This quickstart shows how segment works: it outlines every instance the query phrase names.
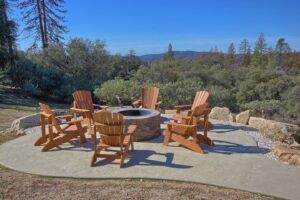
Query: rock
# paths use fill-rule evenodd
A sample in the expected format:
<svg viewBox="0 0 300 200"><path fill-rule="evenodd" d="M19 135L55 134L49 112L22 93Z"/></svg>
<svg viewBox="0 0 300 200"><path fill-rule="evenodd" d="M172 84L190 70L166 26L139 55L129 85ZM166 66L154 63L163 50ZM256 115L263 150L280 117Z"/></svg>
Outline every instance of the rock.
<svg viewBox="0 0 300 200"><path fill-rule="evenodd" d="M21 129L17 131L16 134L17 136L21 136L26 135L25 131L23 130L25 129Z"/></svg>
<svg viewBox="0 0 300 200"><path fill-rule="evenodd" d="M236 122L239 123L247 125L249 121L250 117L250 110L249 110L242 112L237 115L236 118Z"/></svg>
<svg viewBox="0 0 300 200"><path fill-rule="evenodd" d="M40 114L38 113L34 113L36 114L33 114L19 118L13 121L13 122L9 130L11 132L16 132L22 129L25 129L40 125ZM66 110L60 109L56 109L58 110L53 110L54 115L63 115L69 112Z"/></svg>
<svg viewBox="0 0 300 200"><path fill-rule="evenodd" d="M292 155L288 161L288 163L292 165L296 165L300 166L300 156L298 155L293 155L293 157Z"/></svg>
<svg viewBox="0 0 300 200"><path fill-rule="evenodd" d="M236 118L235 114L230 113L229 116L229 122L236 122Z"/></svg>
<svg viewBox="0 0 300 200"><path fill-rule="evenodd" d="M275 121L271 120L267 120L262 118L252 117L250 117L249 122L249 124L250 126L259 130L263 136L267 137L275 141L279 141L281 142L286 140L290 140L293 134L299 131L299 127L297 125L280 122Z"/></svg>
<svg viewBox="0 0 300 200"><path fill-rule="evenodd" d="M25 116L21 118L14 120L11 126L10 131L18 131L22 129L31 128L29 127L39 126L40 124L40 114L38 113L30 115L26 116Z"/></svg>
<svg viewBox="0 0 300 200"><path fill-rule="evenodd" d="M211 119L214 119L222 121L234 121L234 117L228 108L224 107L216 107L212 108L212 109L209 115L210 120Z"/></svg>
<svg viewBox="0 0 300 200"><path fill-rule="evenodd" d="M283 143L277 142L274 143L273 151L274 153L280 160L289 162L289 164L295 165L299 165L300 167L300 150L292 149L291 146Z"/></svg>

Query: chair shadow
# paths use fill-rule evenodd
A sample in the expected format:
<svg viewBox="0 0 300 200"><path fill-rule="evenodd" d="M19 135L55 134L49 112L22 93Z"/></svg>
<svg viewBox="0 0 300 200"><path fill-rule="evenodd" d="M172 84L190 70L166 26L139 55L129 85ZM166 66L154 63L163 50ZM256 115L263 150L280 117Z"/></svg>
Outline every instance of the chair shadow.
<svg viewBox="0 0 300 200"><path fill-rule="evenodd" d="M258 147L259 146L253 146L243 145L236 143L220 140L214 140L215 146L209 146L204 144L200 144L203 149L205 153L216 153L228 155L235 154L265 154L270 152L270 149Z"/></svg>
<svg viewBox="0 0 300 200"><path fill-rule="evenodd" d="M63 151L63 150L78 151L89 152L93 151L94 147L94 143L92 139L93 138L86 138L87 142L85 143L81 143L79 137L68 142L66 142L72 146L64 147L58 146L54 148L49 150L48 152Z"/></svg>
<svg viewBox="0 0 300 200"><path fill-rule="evenodd" d="M239 130L248 131L257 131L257 129L247 126L239 125L222 124L213 124L213 128L211 128L208 130L216 133L226 133L235 131ZM201 130L203 130L203 128L198 129Z"/></svg>
<svg viewBox="0 0 300 200"><path fill-rule="evenodd" d="M172 153L157 153L156 151L150 150L136 150L132 151L129 151L127 156L128 162L124 162L123 168L126 168L135 166L139 165L144 166L151 166L149 167L156 166L160 166L172 168L183 169L191 168L193 167L189 165L177 164L173 163L174 154ZM119 162L115 163L116 162L113 163L114 159L103 159L96 162L95 166L99 166L114 163L112 164L119 164ZM152 156L162 156L163 161L148 158Z"/></svg>

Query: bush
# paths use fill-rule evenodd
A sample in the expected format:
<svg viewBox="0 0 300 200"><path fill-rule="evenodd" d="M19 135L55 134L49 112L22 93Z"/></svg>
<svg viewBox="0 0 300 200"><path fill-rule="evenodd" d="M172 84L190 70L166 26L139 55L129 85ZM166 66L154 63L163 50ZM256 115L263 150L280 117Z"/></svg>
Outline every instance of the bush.
<svg viewBox="0 0 300 200"><path fill-rule="evenodd" d="M209 100L210 106L211 107L218 106L222 107L224 106L230 108L230 110L235 111L239 110L238 109L236 104L235 97L231 91L231 90L225 88L221 86L217 86L213 85L206 88L206 89L210 94Z"/></svg>
<svg viewBox="0 0 300 200"><path fill-rule="evenodd" d="M112 106L117 106L118 102L116 98L116 95L118 95L124 105L131 105L131 102L139 98L140 94L140 90L141 86L138 82L134 81L126 81L122 79L113 79L115 80L110 80L106 82L99 87L95 89L94 93L96 97Z"/></svg>
<svg viewBox="0 0 300 200"><path fill-rule="evenodd" d="M67 74L63 71L56 68L52 68L44 67L34 64L28 60L23 58L19 58L16 63L16 65L10 67L8 74L14 85L15 86L22 88L24 92L28 95L37 97L48 98L54 99L58 101L68 101L71 99L71 95L73 91L80 89L92 90L92 85L76 77Z"/></svg>
<svg viewBox="0 0 300 200"><path fill-rule="evenodd" d="M276 113L280 113L282 109L282 105L281 101L277 100L269 100L261 101L255 100L257 101L254 101L247 103L242 107L245 109L250 109L256 112L260 113L265 114L268 116L272 116Z"/></svg>
<svg viewBox="0 0 300 200"><path fill-rule="evenodd" d="M202 90L203 86L203 82L201 80L193 79L186 79L188 80L183 80L169 83L160 86L161 90L160 91L160 99L162 102L162 108L174 108L175 105L190 104L192 104L196 91Z"/></svg>

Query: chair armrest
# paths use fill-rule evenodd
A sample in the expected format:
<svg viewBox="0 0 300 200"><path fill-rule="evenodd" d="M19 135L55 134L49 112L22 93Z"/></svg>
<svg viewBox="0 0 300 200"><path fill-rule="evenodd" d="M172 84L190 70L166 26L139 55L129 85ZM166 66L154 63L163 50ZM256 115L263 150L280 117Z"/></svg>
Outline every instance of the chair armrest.
<svg viewBox="0 0 300 200"><path fill-rule="evenodd" d="M60 116L56 116L56 118L62 118L63 119L72 118L72 115L58 115Z"/></svg>
<svg viewBox="0 0 300 200"><path fill-rule="evenodd" d="M155 107L157 110L160 106L162 102L163 101L160 101L155 104Z"/></svg>
<svg viewBox="0 0 300 200"><path fill-rule="evenodd" d="M192 105L177 105L176 107L175 105L176 113L179 114L180 114L181 110L181 109L188 108L192 107Z"/></svg>
<svg viewBox="0 0 300 200"><path fill-rule="evenodd" d="M137 125L129 125L127 129L127 133L131 135L136 129L137 127Z"/></svg>
<svg viewBox="0 0 300 200"><path fill-rule="evenodd" d="M196 125L190 125L182 124L174 122L164 122L164 124L171 126L180 126L190 128L196 127Z"/></svg>
<svg viewBox="0 0 300 200"><path fill-rule="evenodd" d="M82 120L73 120L65 123L68 124L75 124L79 123L80 124Z"/></svg>
<svg viewBox="0 0 300 200"><path fill-rule="evenodd" d="M43 112L39 113L45 117L49 118L49 117L53 115L51 114L47 114Z"/></svg>
<svg viewBox="0 0 300 200"><path fill-rule="evenodd" d="M110 107L109 106L96 104L93 104L93 106L98 107L104 110L106 110Z"/></svg>
<svg viewBox="0 0 300 200"><path fill-rule="evenodd" d="M72 107L73 108L69 108L75 112L90 112L90 110L84 109L80 109Z"/></svg>
<svg viewBox="0 0 300 200"><path fill-rule="evenodd" d="M137 100L132 103L132 105L135 107L133 108L138 108L141 104L141 100Z"/></svg>
<svg viewBox="0 0 300 200"><path fill-rule="evenodd" d="M178 105L174 107L177 108L181 108L179 109L184 108L188 108L193 106L191 105Z"/></svg>

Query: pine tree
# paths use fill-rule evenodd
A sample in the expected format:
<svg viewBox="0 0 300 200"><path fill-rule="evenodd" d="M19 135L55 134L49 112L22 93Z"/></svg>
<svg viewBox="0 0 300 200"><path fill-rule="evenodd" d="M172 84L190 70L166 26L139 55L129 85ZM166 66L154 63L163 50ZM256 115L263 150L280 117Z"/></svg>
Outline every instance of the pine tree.
<svg viewBox="0 0 300 200"><path fill-rule="evenodd" d="M231 43L228 48L228 49L225 61L225 66L231 67L235 62L235 48L233 43Z"/></svg>
<svg viewBox="0 0 300 200"><path fill-rule="evenodd" d="M282 66L288 63L289 58L291 53L291 49L288 43L286 43L284 38L280 38L277 42L275 50L275 63L273 63L277 66Z"/></svg>
<svg viewBox="0 0 300 200"><path fill-rule="evenodd" d="M251 66L262 67L266 66L267 64L267 59L266 55L267 51L267 45L265 37L263 33L261 33L257 41L256 42L255 49L254 47L254 52L251 59Z"/></svg>
<svg viewBox="0 0 300 200"><path fill-rule="evenodd" d="M242 41L240 45L239 52L241 56L241 61L242 65L247 67L248 66L250 65L251 59L251 48L249 43L247 39L246 39L242 40Z"/></svg>
<svg viewBox="0 0 300 200"><path fill-rule="evenodd" d="M5 0L0 0L0 59L0 68L4 69L5 66L8 62L12 64L14 63L15 53L14 54L16 35L16 23L8 18L8 2Z"/></svg>
<svg viewBox="0 0 300 200"><path fill-rule="evenodd" d="M168 46L168 51L166 53L164 57L164 61L173 61L174 60L174 56L172 48L172 44L170 42Z"/></svg>
<svg viewBox="0 0 300 200"><path fill-rule="evenodd" d="M47 48L49 44L53 43L57 43L63 40L63 34L67 32L66 27L64 24L65 20L65 16L63 15L66 11L63 8L64 0L23 0L19 2L19 6L22 10L22 13L25 24L26 24L25 31L34 36L34 42L32 48L37 48L37 42L41 41L43 49Z"/></svg>

